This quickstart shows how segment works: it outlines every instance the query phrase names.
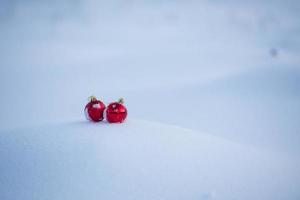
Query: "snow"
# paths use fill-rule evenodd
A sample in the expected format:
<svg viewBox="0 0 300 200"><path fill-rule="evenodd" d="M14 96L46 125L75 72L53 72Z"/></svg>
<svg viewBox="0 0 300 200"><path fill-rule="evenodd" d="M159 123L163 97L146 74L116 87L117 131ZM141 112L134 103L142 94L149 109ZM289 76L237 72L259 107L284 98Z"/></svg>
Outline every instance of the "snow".
<svg viewBox="0 0 300 200"><path fill-rule="evenodd" d="M1 147L1 158L6 162L1 162L0 199L100 199L215 199L299 199L298 187L300 182L299 164L299 160L288 156L284 156L263 150L240 144L204 133L197 132L179 127L139 120L130 120L126 123L111 125L107 123L98 124L79 121L66 124L28 129L12 132L5 132L0 135Z"/></svg>
<svg viewBox="0 0 300 200"><path fill-rule="evenodd" d="M240 2L235 0L197 1L153 1L149 0L111 1L78 0L12 1L5 0L0 2L0 199L8 200L57 199L204 199L300 199L299 173L300 151L300 65L299 2L295 0L282 1L274 0ZM88 123L84 116L84 107L90 95L94 95L107 104L123 97L129 112L127 123L116 125Z"/></svg>

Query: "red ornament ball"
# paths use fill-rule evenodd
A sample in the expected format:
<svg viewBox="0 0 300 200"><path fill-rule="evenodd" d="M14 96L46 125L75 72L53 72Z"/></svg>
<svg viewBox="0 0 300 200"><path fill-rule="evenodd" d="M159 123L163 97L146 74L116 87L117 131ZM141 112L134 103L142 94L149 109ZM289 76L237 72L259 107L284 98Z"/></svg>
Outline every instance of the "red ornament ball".
<svg viewBox="0 0 300 200"><path fill-rule="evenodd" d="M114 102L109 104L106 110L106 117L108 122L111 123L120 123L124 122L127 116L127 110L125 106L123 104L124 102L122 98L117 102Z"/></svg>
<svg viewBox="0 0 300 200"><path fill-rule="evenodd" d="M84 110L85 115L88 120L95 122L99 122L103 120L104 119L103 115L106 107L104 103L96 99L96 97L92 96L90 97L90 101L86 106Z"/></svg>

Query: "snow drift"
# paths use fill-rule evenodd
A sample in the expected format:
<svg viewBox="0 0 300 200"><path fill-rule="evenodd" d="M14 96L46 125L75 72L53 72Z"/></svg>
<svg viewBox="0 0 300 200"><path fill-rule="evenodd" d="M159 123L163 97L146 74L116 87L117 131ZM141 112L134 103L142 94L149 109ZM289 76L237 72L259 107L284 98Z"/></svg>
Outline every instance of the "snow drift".
<svg viewBox="0 0 300 200"><path fill-rule="evenodd" d="M88 199L124 200L141 199L145 200L162 199L170 200L179 199L197 200L202 199L273 199L299 199L300 172L299 160L290 157L249 146L242 145L207 134L169 125L139 120L130 120L126 123L112 125L105 123L76 122L44 127L37 127L24 130L1 132L0 137L0 154L1 160L0 167L1 171L0 182L0 199L27 200L51 199L60 200L73 199L71 200Z"/></svg>

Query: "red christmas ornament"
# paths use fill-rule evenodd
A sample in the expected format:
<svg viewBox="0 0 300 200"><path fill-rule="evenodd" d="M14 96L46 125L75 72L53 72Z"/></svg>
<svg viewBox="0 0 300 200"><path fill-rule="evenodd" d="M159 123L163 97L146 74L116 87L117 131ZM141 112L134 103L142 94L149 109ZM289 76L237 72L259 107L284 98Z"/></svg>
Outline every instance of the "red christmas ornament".
<svg viewBox="0 0 300 200"><path fill-rule="evenodd" d="M124 101L121 97L118 102L114 102L109 104L106 110L106 117L108 122L111 123L123 123L127 116L127 110L125 106L123 105Z"/></svg>
<svg viewBox="0 0 300 200"><path fill-rule="evenodd" d="M91 121L98 122L102 121L104 119L103 114L106 107L104 103L96 99L96 97L92 96L90 97L90 101L86 106L84 112L87 119Z"/></svg>

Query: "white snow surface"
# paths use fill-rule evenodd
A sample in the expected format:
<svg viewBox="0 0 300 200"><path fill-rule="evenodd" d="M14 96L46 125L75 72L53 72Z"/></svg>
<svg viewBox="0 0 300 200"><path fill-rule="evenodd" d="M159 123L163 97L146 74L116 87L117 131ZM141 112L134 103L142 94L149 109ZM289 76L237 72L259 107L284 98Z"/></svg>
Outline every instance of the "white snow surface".
<svg viewBox="0 0 300 200"><path fill-rule="evenodd" d="M49 0L37 1L1 0L0 5L0 190L0 200L82 199L167 200L229 199L300 200L300 34L300 3L296 0L237 1L233 0L197 1L192 0L160 1L145 0L141 1ZM89 95L94 95L107 104L123 96L129 113L127 122L123 124L91 123L84 119L84 109Z"/></svg>
<svg viewBox="0 0 300 200"><path fill-rule="evenodd" d="M37 200L42 199L71 200L88 199L92 200L101 199L127 200L138 199L188 199L192 200L207 199L299 199L300 169L299 161L294 158L240 144L207 134L177 127L158 123L138 120L130 120L123 124L112 124L104 123L100 124L85 122L75 122L46 127L42 126L36 128L19 131L2 133L0 137L1 150L0 155L2 159L0 166L1 171L0 184L1 192L0 199L26 199Z"/></svg>

